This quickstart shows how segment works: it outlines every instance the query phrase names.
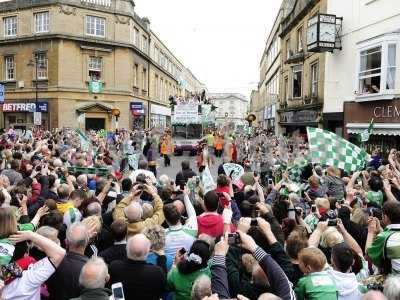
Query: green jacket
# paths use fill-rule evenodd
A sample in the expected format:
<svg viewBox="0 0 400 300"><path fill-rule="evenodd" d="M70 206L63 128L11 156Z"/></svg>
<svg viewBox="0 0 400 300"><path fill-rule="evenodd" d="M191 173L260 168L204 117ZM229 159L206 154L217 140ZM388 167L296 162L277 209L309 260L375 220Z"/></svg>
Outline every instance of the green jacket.
<svg viewBox="0 0 400 300"><path fill-rule="evenodd" d="M173 267L168 274L167 279L167 290L174 293L173 300L190 300L191 296L192 288L193 284L198 277L202 275L205 275L211 278L211 272L208 266L205 268L189 274L184 274L180 273L177 267Z"/></svg>
<svg viewBox="0 0 400 300"><path fill-rule="evenodd" d="M369 257L375 266L379 267L383 267L383 263L385 243L386 243L387 258L397 262L397 266L400 262L400 224L391 224L386 227L381 233L376 236L371 246L367 250L368 257ZM396 273L400 273L400 269L393 269L392 272Z"/></svg>
<svg viewBox="0 0 400 300"><path fill-rule="evenodd" d="M295 292L298 300L306 299L309 300L338 300L338 291L333 279L325 270L321 272L315 272L301 278L296 285Z"/></svg>

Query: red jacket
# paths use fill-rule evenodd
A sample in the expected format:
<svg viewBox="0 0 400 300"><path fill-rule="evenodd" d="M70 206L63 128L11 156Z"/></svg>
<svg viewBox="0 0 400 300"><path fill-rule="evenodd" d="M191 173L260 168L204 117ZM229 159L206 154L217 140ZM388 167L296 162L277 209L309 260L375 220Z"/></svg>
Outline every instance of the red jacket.
<svg viewBox="0 0 400 300"><path fill-rule="evenodd" d="M41 184L39 183L32 183L32 195L30 201L29 199L29 204L32 204L36 202L41 193Z"/></svg>

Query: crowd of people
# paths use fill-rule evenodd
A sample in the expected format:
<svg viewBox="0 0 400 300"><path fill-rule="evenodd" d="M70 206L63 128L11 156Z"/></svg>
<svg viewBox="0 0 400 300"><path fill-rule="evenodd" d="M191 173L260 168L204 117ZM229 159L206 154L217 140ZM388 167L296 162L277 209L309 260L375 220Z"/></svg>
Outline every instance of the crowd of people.
<svg viewBox="0 0 400 300"><path fill-rule="evenodd" d="M170 166L171 139L168 133L160 137L150 132L120 130L105 134L90 132L84 134L66 128L50 131L35 130L21 133L11 129L0 135L0 299L52 299L56 300L161 299L189 300L244 299L275 300L314 299L381 299L400 300L400 157L394 148L385 158L376 150L364 169L349 174L332 166L306 163L297 178L286 170L307 155L307 142L303 137L283 138L262 133L253 135L215 134L210 132L203 143L197 160L184 160L175 178L157 172L157 157L161 152L166 167ZM211 189L203 184L205 170L222 156L223 161L215 178L215 186ZM238 179L225 172L224 163L239 163L245 172ZM132 163L130 155L139 154L138 163Z"/></svg>

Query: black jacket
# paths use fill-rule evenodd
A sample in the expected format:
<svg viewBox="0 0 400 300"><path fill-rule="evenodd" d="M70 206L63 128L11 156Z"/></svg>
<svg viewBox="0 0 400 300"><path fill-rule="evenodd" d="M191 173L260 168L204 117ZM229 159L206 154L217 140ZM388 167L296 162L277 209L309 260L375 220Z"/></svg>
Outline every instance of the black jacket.
<svg viewBox="0 0 400 300"><path fill-rule="evenodd" d="M47 282L48 290L50 295L49 299L60 300L67 300L72 298L77 297L81 294L81 289L79 283L79 277L81 270L83 266L88 260L88 258L79 254L71 252L68 252L54 274L51 276Z"/></svg>
<svg viewBox="0 0 400 300"><path fill-rule="evenodd" d="M79 297L71 299L72 300L109 300L111 295L111 290L103 288L100 288L96 289L84 289L82 293Z"/></svg>
<svg viewBox="0 0 400 300"><path fill-rule="evenodd" d="M117 260L123 260L127 258L126 249L126 243L122 244L120 244L114 245L102 251L97 255L101 257L102 257L107 264L109 264L114 261Z"/></svg>
<svg viewBox="0 0 400 300"><path fill-rule="evenodd" d="M111 277L111 281L110 284L121 282L123 286L125 298L127 300L143 299L150 300L159 300L162 296L165 290L166 282L166 274L160 267L149 264L144 261L136 261L128 259L111 262L109 269L109 273Z"/></svg>
<svg viewBox="0 0 400 300"><path fill-rule="evenodd" d="M196 173L190 169L188 170L183 170L178 173L177 173L175 181L176 185L177 186L182 185L186 185L186 184L188 180L189 179L196 176Z"/></svg>

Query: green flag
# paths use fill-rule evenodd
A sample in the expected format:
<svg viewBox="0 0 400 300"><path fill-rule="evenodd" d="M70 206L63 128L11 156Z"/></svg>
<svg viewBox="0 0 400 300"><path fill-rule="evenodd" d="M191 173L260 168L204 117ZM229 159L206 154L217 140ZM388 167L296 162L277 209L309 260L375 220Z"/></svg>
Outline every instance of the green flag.
<svg viewBox="0 0 400 300"><path fill-rule="evenodd" d="M359 140L362 142L366 142L368 141L370 136L372 133L374 125L374 119L371 119L370 123L368 128L359 135Z"/></svg>
<svg viewBox="0 0 400 300"><path fill-rule="evenodd" d="M92 93L99 93L103 92L103 83L99 81L90 81L89 84L89 92Z"/></svg>
<svg viewBox="0 0 400 300"><path fill-rule="evenodd" d="M331 132L317 128L307 127L307 131L310 153L310 158L313 163L317 163L323 165L334 166L344 170L347 172L352 172L360 170L364 168L365 164L369 159L370 157L365 150L360 148L344 139Z"/></svg>

